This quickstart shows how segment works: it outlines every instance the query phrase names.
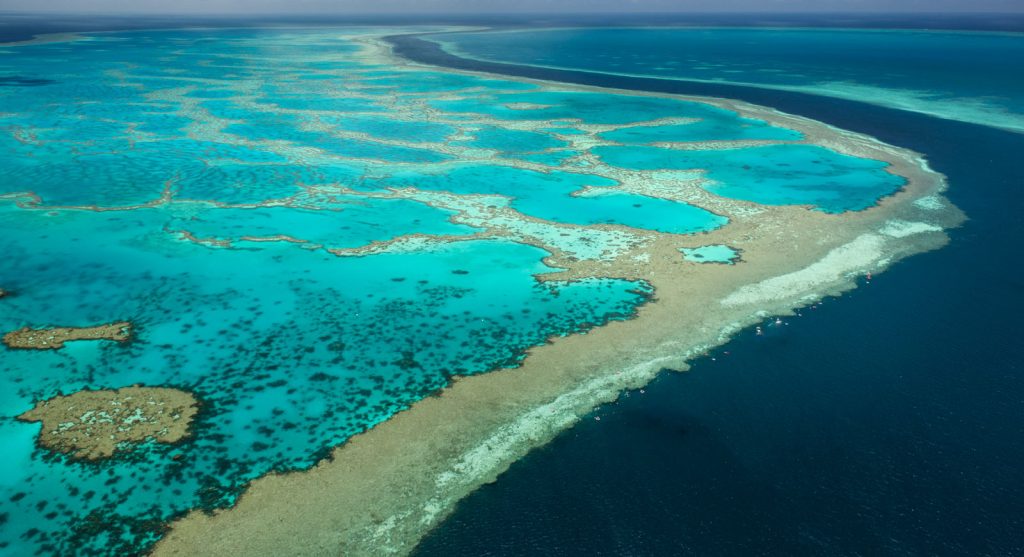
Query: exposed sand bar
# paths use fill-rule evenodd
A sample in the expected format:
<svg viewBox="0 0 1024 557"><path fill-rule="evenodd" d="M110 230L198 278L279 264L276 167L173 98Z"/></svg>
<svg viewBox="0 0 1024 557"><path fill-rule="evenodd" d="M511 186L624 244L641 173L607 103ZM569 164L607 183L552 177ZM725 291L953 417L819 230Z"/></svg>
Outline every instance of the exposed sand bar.
<svg viewBox="0 0 1024 557"><path fill-rule="evenodd" d="M643 385L663 368L684 369L686 360L724 342L739 328L854 287L857 275L882 272L894 260L942 246L948 239L942 230L960 223L963 216L938 194L945 188L942 176L930 170L917 154L770 109L720 99L698 99L804 132L809 141L841 152L889 161L889 171L907 178L907 187L867 210L834 215L793 206L767 207L706 196L705 208L730 217L728 226L688 239L692 244L724 244L743 251L743 261L732 266L695 264L680 257L681 236L658 235L638 251L607 261L581 261L557 278L601 276L648 280L655 288L655 301L642 307L634 320L612 323L583 335L574 335L531 350L521 367L456 380L440 397L430 397L334 450L331 459L306 472L269 476L256 480L234 508L209 515L195 511L178 521L153 551L160 555L378 555L406 553L451 511L457 501L484 483L494 480L509 464L550 439L599 404L614 399L622 389ZM380 55L389 65L402 66L403 62ZM561 90L590 88L554 84Z"/></svg>
<svg viewBox="0 0 1024 557"><path fill-rule="evenodd" d="M38 402L37 406L17 417L23 421L43 423L38 443L44 447L76 457L91 460L108 458L127 444L151 440L164 443L177 442L188 435L191 422L198 409L196 400L190 393L173 388L132 386L116 390L83 391Z"/></svg>
<svg viewBox="0 0 1024 557"><path fill-rule="evenodd" d="M38 329L33 329L27 326L5 334L2 338L2 342L9 348L46 350L63 348L65 342L79 340L111 340L119 342L127 342L131 337L132 323L125 321L89 327L57 327Z"/></svg>

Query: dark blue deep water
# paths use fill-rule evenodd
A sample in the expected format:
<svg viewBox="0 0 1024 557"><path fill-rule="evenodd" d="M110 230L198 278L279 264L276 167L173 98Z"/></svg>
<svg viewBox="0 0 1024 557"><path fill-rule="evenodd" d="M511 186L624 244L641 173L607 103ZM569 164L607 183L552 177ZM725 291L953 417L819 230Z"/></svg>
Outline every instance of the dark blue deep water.
<svg viewBox="0 0 1024 557"><path fill-rule="evenodd" d="M947 196L970 217L945 249L907 259L858 289L758 335L747 331L685 373L665 373L642 393L632 392L604 407L463 501L453 516L421 543L418 555L1024 555L1024 378L1022 374L1024 281L1019 253L1024 233L1024 135L834 98L734 86L672 82L458 60L427 44L406 39L397 45L406 56L447 65L597 85L733 97L807 116L922 152L951 182Z"/></svg>
<svg viewBox="0 0 1024 557"><path fill-rule="evenodd" d="M643 27L639 28L606 28L518 29L510 31L442 34L431 37L455 55L478 59L606 73L744 85L807 92L920 112L1024 133L1024 53L1024 37L1021 33L964 31L750 27Z"/></svg>

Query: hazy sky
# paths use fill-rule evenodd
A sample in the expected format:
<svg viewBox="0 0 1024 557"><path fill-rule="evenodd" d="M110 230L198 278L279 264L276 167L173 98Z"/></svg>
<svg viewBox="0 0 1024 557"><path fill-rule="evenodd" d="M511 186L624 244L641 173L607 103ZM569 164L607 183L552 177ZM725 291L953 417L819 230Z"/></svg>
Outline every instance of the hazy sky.
<svg viewBox="0 0 1024 557"><path fill-rule="evenodd" d="M266 13L418 13L474 13L543 12L554 13L587 12L730 12L742 11L773 12L1007 12L1024 13L1024 0L0 0L0 11L119 13L236 13L243 14Z"/></svg>

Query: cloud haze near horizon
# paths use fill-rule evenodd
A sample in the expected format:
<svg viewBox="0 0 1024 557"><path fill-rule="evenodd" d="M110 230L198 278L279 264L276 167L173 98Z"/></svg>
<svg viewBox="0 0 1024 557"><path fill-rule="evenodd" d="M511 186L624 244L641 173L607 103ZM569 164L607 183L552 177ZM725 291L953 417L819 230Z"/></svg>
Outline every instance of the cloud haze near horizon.
<svg viewBox="0 0 1024 557"><path fill-rule="evenodd" d="M725 12L769 12L786 13L801 12L894 13L909 12L926 13L949 12L1009 12L1024 13L1024 0L716 0L712 2L705 0L518 0L512 3L505 0L171 0L0 0L0 11L126 14L134 13L153 14L287 14L330 13L335 14L468 13L492 14L505 13L587 13L642 12L718 13Z"/></svg>

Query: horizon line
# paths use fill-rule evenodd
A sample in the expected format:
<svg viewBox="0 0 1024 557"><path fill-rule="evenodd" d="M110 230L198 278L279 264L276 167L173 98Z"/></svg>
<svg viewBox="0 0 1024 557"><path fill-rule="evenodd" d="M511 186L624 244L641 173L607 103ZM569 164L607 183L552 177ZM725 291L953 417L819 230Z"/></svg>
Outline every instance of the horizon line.
<svg viewBox="0 0 1024 557"><path fill-rule="evenodd" d="M406 10L384 11L303 11L231 12L181 11L155 12L128 10L120 11L88 10L0 10L0 16L43 15L51 16L56 15L135 16L161 17L186 15L228 17L301 16L356 16L379 17L401 17L500 16L543 16L547 17L568 16L632 15L645 16L663 15L718 16L735 16L739 15L766 16L826 15L843 16L879 16L888 17L911 16L962 16L967 15L990 16L1011 16L1024 17L1024 8L1020 11L924 10L897 11L789 10L763 11L743 10L720 11L716 12L687 10L602 10L546 12L542 11L453 11L415 12Z"/></svg>

